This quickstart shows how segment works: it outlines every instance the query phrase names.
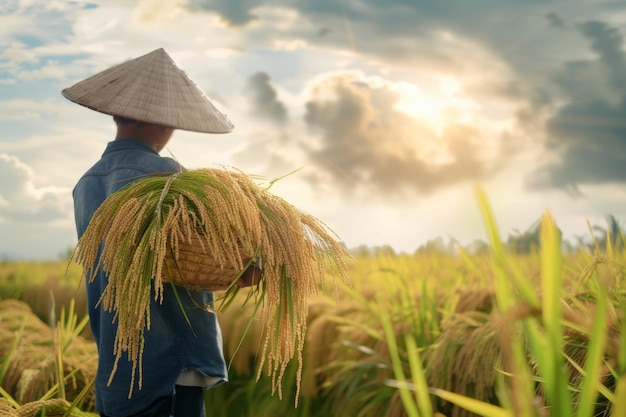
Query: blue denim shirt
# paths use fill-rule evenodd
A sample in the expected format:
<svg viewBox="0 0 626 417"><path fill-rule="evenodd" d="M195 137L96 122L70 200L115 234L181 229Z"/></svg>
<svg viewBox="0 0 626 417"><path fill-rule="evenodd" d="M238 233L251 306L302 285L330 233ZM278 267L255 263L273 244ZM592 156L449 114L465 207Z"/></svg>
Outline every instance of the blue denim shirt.
<svg viewBox="0 0 626 417"><path fill-rule="evenodd" d="M139 389L137 378L131 399L128 399L133 365L124 354L120 360L112 384L107 385L115 358L113 351L116 328L112 314L96 305L107 282L106 276L101 270L93 283L87 284L87 294L91 328L99 351L98 366L95 384L97 410L113 417L124 417L138 412L146 408L159 397L171 394L179 374L184 370L194 370L205 376L217 378L218 384L227 381L227 371L222 348L222 336L216 315L197 307L199 305L213 305L213 293L208 291L177 291L193 327L188 325L170 286L165 285L162 305L153 300L150 309L151 328L145 332L145 346L143 354L143 387ZM81 177L73 191L76 226L79 238L85 231L93 214L106 197L132 181L150 174L181 171L180 165L170 158L161 157L157 152L142 142L132 139L110 141L100 160Z"/></svg>

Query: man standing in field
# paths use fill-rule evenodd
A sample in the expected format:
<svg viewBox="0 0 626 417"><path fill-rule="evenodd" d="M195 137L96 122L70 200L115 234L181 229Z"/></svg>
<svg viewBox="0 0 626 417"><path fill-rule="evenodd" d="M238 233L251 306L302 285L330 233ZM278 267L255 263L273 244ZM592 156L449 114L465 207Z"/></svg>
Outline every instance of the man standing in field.
<svg viewBox="0 0 626 417"><path fill-rule="evenodd" d="M177 66L162 48L145 55L110 68L63 90L63 95L71 101L102 113L113 115L117 128L116 138L108 144L100 160L80 178L73 191L75 218L78 236L82 236L96 210L107 197L128 183L150 174L179 172L183 168L171 158L162 157L158 154L167 144L175 129L209 133L227 133L234 127L226 116L217 110L204 93ZM101 269L92 283L87 284L90 324L99 352L98 367L95 384L96 407L103 417L204 417L205 413L203 391L227 381L226 363L223 356L221 331L214 313L198 307L213 304L213 294L208 291L177 291L181 303L195 331L190 328L170 286L164 286L163 303L153 301L150 310L150 329L144 333L145 343L141 369L135 369L124 353L119 361L115 361L114 346L117 322L112 313L104 310L98 302L107 282L107 277ZM250 284L238 282L241 286Z"/></svg>

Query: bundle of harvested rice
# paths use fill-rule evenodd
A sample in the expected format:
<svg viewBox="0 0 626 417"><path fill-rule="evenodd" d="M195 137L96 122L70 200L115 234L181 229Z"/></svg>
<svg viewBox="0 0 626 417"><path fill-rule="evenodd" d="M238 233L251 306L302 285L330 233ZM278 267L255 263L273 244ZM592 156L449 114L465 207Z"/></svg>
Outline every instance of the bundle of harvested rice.
<svg viewBox="0 0 626 417"><path fill-rule="evenodd" d="M255 183L253 178L238 171L223 169L195 169L171 175L158 175L141 178L108 197L96 212L75 250L74 259L83 266L84 278L91 282L100 267L110 276L100 302L106 310L114 312L118 324L115 351L117 361L126 351L141 381L141 361L143 346L143 330L150 327L148 319L151 285L155 291L155 300L162 301L164 283L169 281L190 289L226 290L221 306L227 306L238 289L235 282L252 261L262 260L262 280L251 292L257 303L257 314L263 314L267 326L264 330L264 343L257 378L265 365L280 395L280 380L289 360L297 356L300 368L298 376L300 380L308 298L318 292L328 267L347 281L345 259L349 254L329 228L316 218L303 212ZM98 257L103 239L102 253Z"/></svg>

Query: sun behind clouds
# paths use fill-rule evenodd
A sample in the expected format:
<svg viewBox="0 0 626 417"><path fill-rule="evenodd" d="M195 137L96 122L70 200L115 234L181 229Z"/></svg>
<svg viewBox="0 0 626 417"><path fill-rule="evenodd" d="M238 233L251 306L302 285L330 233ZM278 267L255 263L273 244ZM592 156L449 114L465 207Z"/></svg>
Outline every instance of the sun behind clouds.
<svg viewBox="0 0 626 417"><path fill-rule="evenodd" d="M450 116L452 110L456 110L455 113L458 114L460 109L460 99L456 97L461 88L458 81L453 78L442 78L437 87L427 90L409 82L402 81L393 84L393 90L397 92L399 96L395 109L431 125L439 134L443 129L446 121Z"/></svg>

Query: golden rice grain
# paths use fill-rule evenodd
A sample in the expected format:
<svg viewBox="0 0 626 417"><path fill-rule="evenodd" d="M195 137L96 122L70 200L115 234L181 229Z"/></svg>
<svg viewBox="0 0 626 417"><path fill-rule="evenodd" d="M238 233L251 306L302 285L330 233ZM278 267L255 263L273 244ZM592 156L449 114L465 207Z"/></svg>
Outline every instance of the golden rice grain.
<svg viewBox="0 0 626 417"><path fill-rule="evenodd" d="M143 330L150 330L149 313L151 284L154 288L157 302L163 298L164 259L170 256L180 263L180 252L185 245L199 240L202 251L215 260L220 267L242 271L252 257L263 259L262 282L251 291L265 325L263 329L263 345L257 377L265 368L272 379L274 391L281 393L281 379L291 358L298 359L298 391L302 368L302 351L304 346L309 298L317 294L322 285L327 268L347 280L345 259L349 254L329 228L315 217L305 213L258 185L247 175L235 170L205 168L187 171L168 176L152 176L137 180L106 199L94 215L85 233L79 241L73 259L83 266L84 279L92 281L101 266L110 278L101 298L102 308L113 312L118 325L114 350L117 362L125 352L133 363L133 382L136 375L140 386L142 381L141 362L143 350ZM225 306L238 289L233 284L223 300ZM102 254L98 259L98 251L103 240Z"/></svg>

